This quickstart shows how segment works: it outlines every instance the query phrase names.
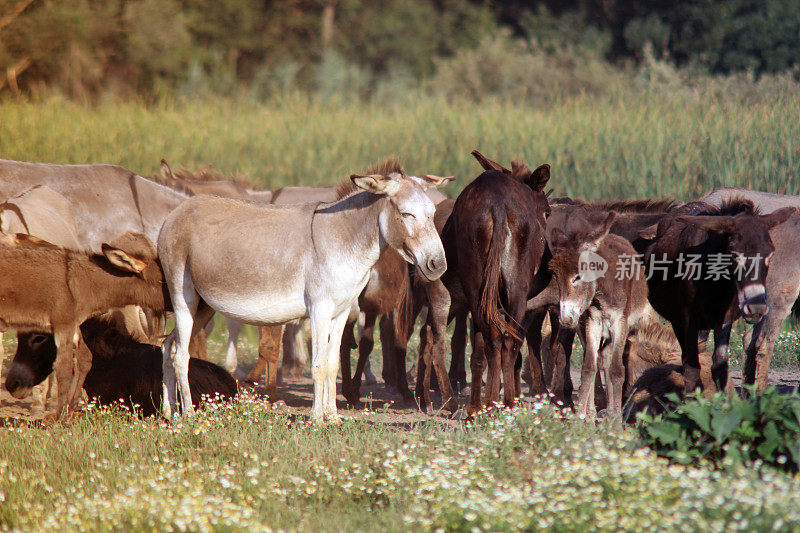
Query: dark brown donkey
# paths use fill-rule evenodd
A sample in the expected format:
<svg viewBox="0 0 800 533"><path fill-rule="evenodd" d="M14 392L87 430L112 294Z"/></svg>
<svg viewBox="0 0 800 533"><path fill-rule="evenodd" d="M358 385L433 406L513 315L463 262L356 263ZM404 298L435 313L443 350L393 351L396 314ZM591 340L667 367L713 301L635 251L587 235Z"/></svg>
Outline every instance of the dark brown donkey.
<svg viewBox="0 0 800 533"><path fill-rule="evenodd" d="M591 423L595 418L594 390L599 358L605 371L608 394L608 413L611 420L620 422L624 377L623 352L629 333L636 328L647 307L647 283L635 250L628 240L609 232L617 214L612 211L600 225L591 229L568 234L556 228L552 233L553 257L548 264L559 293L559 320L561 325L572 330L579 329L585 348L577 413Z"/></svg>
<svg viewBox="0 0 800 533"><path fill-rule="evenodd" d="M89 398L97 398L101 405L109 405L123 401L132 411L135 405L139 414L146 416L154 415L160 405L162 390L162 354L161 347L135 341L129 333L119 331L110 323L100 318L91 318L80 326L83 338L93 357L92 364L83 384ZM18 333L17 350L5 381L5 388L18 398L46 378L53 371L57 350L53 335L34 332ZM189 377L192 388L192 402L197 408L203 396L229 399L238 393L235 379L222 368L206 361L191 358L189 369Z"/></svg>
<svg viewBox="0 0 800 533"><path fill-rule="evenodd" d="M759 215L751 201L734 198L717 208L697 201L677 209L658 225L655 242L649 246L645 255L645 265L648 270L649 299L655 310L670 322L681 346L686 391L693 390L697 385L699 377L698 343L710 330L714 331L715 348L713 354L712 375L719 389L725 388L728 370L728 345L732 323L741 314L749 324L757 323L768 311L765 283L769 262L774 249L769 233L770 229L786 220L795 212L795 208L785 208L768 215ZM698 265L690 272L689 259Z"/></svg>
<svg viewBox="0 0 800 533"><path fill-rule="evenodd" d="M455 254L448 270L459 282L474 319L471 395L467 414L476 413L483 404L490 405L499 398L501 371L504 385L504 405L513 406L520 392L518 353L524 335L523 324L527 299L538 293L547 284L536 276L546 248L544 233L545 221L549 208L544 189L550 177L550 165L542 165L533 171L521 162L514 162L510 171L474 151L474 155L486 170L464 189L455 202L453 212L442 233L445 254ZM428 322L431 326L434 364L443 369L445 314L431 301ZM489 371L485 399L481 402L481 383L483 371L488 362ZM443 394L452 393L449 381L440 379Z"/></svg>
<svg viewBox="0 0 800 533"><path fill-rule="evenodd" d="M798 240L800 233L800 212L784 223L774 227L769 233L775 248L766 279L768 312L759 323L750 327L743 336L744 362L742 373L745 384L757 383L757 391L762 391L767 387L769 365L777 338L780 333L782 324L796 305L800 291L800 256L797 252ZM800 207L800 196L775 194L752 190L733 188L720 188L701 198L703 202L718 206L732 197L739 197L751 200L761 213L768 214L784 207Z"/></svg>

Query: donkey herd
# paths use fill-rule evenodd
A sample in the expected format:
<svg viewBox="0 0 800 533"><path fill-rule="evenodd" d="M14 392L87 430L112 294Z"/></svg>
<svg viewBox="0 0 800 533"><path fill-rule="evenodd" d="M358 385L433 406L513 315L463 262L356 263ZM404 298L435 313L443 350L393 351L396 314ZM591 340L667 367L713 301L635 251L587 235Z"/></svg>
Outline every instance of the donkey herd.
<svg viewBox="0 0 800 533"><path fill-rule="evenodd" d="M431 387L439 389L442 410L456 412L460 390L467 386L466 351L468 331L471 342L468 417L499 400L511 407L522 394L523 375L531 395L546 394L565 405L573 406L570 358L576 334L584 352L576 411L591 423L601 407L612 422L631 417L639 409L666 409L665 392L731 390L728 374L728 345L733 322L741 316L750 326L744 338L744 382L765 389L773 345L800 292L799 197L724 187L688 204L666 199L593 203L567 197L551 198L549 164L532 169L515 160L509 169L473 151L483 171L453 201L437 190L455 178L405 174L397 158L389 158L333 187L287 187L265 192L207 169L173 172L163 160L161 174L148 179L113 165L61 165L0 160L0 302L0 331L16 330L18 350L6 374L5 389L20 399L53 374L57 396L56 417L77 409L84 392L104 404L123 400L144 415L174 416L195 410L203 394L231 398L238 391L236 340L242 323L260 327L259 360L244 382L258 382L265 373L268 397L279 399L277 362L283 347L283 374L300 373L306 360L303 330L310 329L313 421L337 421L337 378L341 367L343 397L357 406L363 374L371 379L369 360L376 324L381 336L385 385L424 411L431 407ZM227 317L229 336L225 370L204 360L205 340L215 312ZM414 393L409 389L406 367L407 346L420 316L422 321ZM449 371L446 366L448 324L455 320ZM359 348L355 373L351 374L350 351ZM175 329L164 335L167 314L174 316ZM706 350L712 330L714 347Z"/></svg>

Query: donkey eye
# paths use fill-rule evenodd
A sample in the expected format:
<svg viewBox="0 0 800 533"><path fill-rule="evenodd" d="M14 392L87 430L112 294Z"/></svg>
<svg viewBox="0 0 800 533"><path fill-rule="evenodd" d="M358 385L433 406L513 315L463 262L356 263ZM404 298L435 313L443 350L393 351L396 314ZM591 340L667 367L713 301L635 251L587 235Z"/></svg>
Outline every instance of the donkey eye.
<svg viewBox="0 0 800 533"><path fill-rule="evenodd" d="M575 275L570 281L572 285L577 285L580 281L580 275Z"/></svg>
<svg viewBox="0 0 800 533"><path fill-rule="evenodd" d="M407 218L413 219L415 218L414 214L405 212L400 214L403 216L401 217L409 219Z"/></svg>
<svg viewBox="0 0 800 533"><path fill-rule="evenodd" d="M47 340L47 336L40 334L38 334L33 336L30 340L30 344L33 346L37 346L37 345L41 344Z"/></svg>

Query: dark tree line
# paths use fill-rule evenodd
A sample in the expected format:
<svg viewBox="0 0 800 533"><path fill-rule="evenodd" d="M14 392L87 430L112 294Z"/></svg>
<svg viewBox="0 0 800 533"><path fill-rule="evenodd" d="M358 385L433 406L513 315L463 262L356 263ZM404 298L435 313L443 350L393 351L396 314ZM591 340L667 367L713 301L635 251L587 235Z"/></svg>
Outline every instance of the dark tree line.
<svg viewBox="0 0 800 533"><path fill-rule="evenodd" d="M375 78L399 76L417 80L433 76L439 60L478 46L484 36L505 27L514 37L534 41L543 50L604 45L603 53L612 62L638 57L648 42L658 53L680 64L693 63L716 73L747 69L759 73L783 71L795 67L800 56L800 0L708 0L639 2L630 0L512 0L508 1L460 0L0 0L0 91L34 90L38 86L54 86L73 96L90 95L102 92L156 94L163 90L200 87L217 92L229 92L243 85L260 85L267 90L284 86L315 87L322 64L330 70L348 68L349 75ZM605 40L587 39L586 35L606 35Z"/></svg>

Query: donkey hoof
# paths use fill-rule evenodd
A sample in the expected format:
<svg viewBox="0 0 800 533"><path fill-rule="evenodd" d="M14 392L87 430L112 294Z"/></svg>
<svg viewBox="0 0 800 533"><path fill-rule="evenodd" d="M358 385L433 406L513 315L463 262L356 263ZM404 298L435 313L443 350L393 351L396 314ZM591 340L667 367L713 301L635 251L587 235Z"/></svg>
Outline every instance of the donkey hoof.
<svg viewBox="0 0 800 533"><path fill-rule="evenodd" d="M452 414L456 412L459 408L459 404L458 403L454 398L450 398L443 406L443 410L447 411Z"/></svg>
<svg viewBox="0 0 800 533"><path fill-rule="evenodd" d="M347 397L345 397L346 402L348 406L354 409L360 409L363 405L359 398Z"/></svg>
<svg viewBox="0 0 800 533"><path fill-rule="evenodd" d="M328 423L339 424L342 420L341 416L337 413L326 413L324 416L324 421Z"/></svg>
<svg viewBox="0 0 800 533"><path fill-rule="evenodd" d="M693 392L700 384L700 369L689 366L684 366L683 370L684 382L684 392L687 393Z"/></svg>

